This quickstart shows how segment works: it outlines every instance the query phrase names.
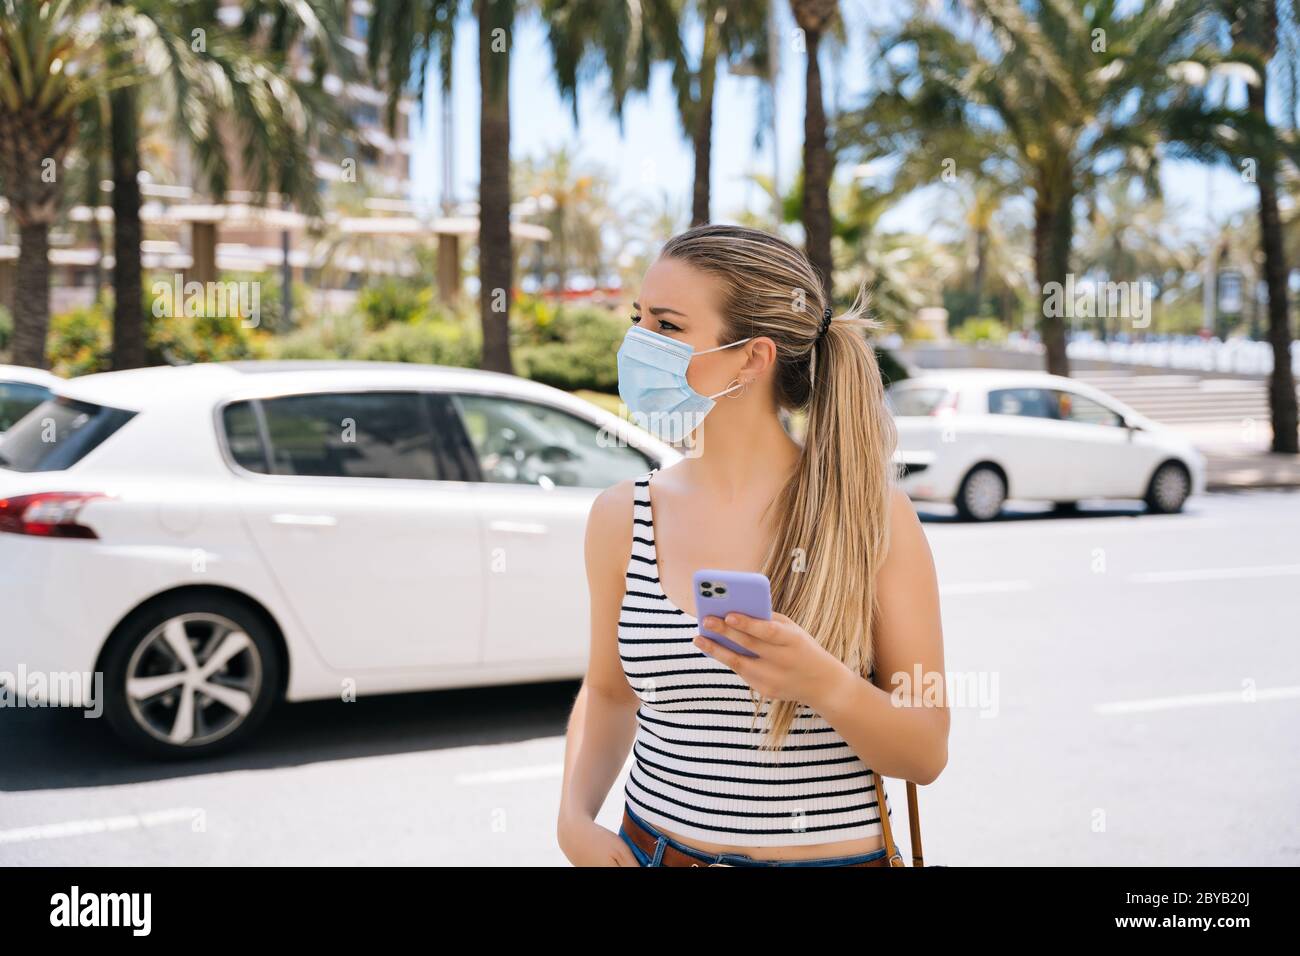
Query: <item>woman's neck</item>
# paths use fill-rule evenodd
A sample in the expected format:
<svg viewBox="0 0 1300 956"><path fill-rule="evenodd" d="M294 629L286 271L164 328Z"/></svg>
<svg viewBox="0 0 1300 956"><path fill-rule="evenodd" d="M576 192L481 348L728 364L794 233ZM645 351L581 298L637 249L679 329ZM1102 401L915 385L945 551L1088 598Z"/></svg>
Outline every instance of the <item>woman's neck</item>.
<svg viewBox="0 0 1300 956"><path fill-rule="evenodd" d="M716 408L704 421L696 454L687 463L694 479L709 489L723 502L749 497L759 485L770 484L772 495L793 476L801 453L800 445L784 430L774 406L764 407L758 400L727 407L722 415L717 414L723 408Z"/></svg>

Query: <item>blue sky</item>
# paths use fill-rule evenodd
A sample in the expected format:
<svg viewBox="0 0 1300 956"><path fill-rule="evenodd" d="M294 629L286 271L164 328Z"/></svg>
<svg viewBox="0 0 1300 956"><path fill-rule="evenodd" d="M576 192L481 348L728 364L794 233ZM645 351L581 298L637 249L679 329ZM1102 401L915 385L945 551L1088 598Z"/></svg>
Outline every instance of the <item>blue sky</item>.
<svg viewBox="0 0 1300 956"><path fill-rule="evenodd" d="M526 15L516 25L511 74L512 156L535 156L567 143L581 159L603 167L612 179L616 199L626 200L667 191L688 214L693 167L690 144L680 129L666 68L658 71L649 95L633 98L627 105L621 134L602 90L586 87L580 95L579 126L574 125L570 107L557 94L543 26L535 15ZM759 152L752 147L758 121L759 81L721 73L717 87L712 178L712 213L715 221L733 221L744 208L762 208L766 196L745 178L752 170L770 175L773 167L771 136ZM1253 206L1256 192L1229 169L1208 170L1197 164L1167 161L1161 178L1167 199L1189 231L1200 235L1210 206L1217 221ZM456 198L474 200L478 175L477 28L467 19L456 33L454 99ZM838 65L824 48L822 62L828 106L856 103L865 89L865 28L868 23L880 24L880 7L861 0L843 0L842 9L849 28L848 44L838 55ZM779 156L783 184L788 185L800 162L803 115L803 57L787 54L781 64L777 98ZM412 180L414 199L435 203L439 199L441 177L439 99L434 83L424 105L425 119L413 132ZM899 203L882 222L885 229L919 229L933 217L934 193L923 191ZM780 4L779 28L788 37L794 25L786 4ZM848 175L843 164L836 175Z"/></svg>

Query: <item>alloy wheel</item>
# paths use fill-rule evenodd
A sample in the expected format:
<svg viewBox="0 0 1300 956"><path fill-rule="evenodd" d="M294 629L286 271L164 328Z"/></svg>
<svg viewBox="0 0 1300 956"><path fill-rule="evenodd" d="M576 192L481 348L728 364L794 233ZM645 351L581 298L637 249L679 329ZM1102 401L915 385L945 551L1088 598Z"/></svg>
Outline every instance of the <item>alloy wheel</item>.
<svg viewBox="0 0 1300 956"><path fill-rule="evenodd" d="M182 614L167 620L147 634L134 649L126 668L126 696L129 712L139 727L155 738L172 746L197 747L212 743L236 729L252 710L261 690L264 668L256 645L240 625L221 615L202 612Z"/></svg>

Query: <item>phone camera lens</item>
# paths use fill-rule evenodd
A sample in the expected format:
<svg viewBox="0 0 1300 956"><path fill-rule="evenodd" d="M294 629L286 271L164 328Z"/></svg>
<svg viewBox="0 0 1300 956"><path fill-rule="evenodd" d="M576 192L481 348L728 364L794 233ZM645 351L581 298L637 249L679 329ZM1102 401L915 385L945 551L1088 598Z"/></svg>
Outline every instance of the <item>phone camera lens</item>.
<svg viewBox="0 0 1300 956"><path fill-rule="evenodd" d="M723 585L719 585L716 590L717 595L722 595L726 594L726 589Z"/></svg>
<svg viewBox="0 0 1300 956"><path fill-rule="evenodd" d="M704 590L701 592L703 597L713 597L713 591L709 590Z"/></svg>
<svg viewBox="0 0 1300 956"><path fill-rule="evenodd" d="M713 586L711 582L705 581L701 581L700 585L702 589L709 589Z"/></svg>

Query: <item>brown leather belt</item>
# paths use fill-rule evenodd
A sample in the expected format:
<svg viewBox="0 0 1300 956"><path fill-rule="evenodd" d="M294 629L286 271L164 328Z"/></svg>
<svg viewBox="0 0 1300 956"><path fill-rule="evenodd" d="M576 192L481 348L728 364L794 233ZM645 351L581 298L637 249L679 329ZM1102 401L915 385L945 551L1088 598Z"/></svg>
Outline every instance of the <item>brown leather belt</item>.
<svg viewBox="0 0 1300 956"><path fill-rule="evenodd" d="M658 838L641 827L631 816L625 807L622 822L623 828L633 843L652 859L656 853ZM665 843L659 866L732 866L733 864L708 861L679 850L670 843ZM890 862L885 854L876 859L848 864L844 866L863 867L886 867ZM701 851L704 857L717 856L717 854L705 854ZM759 863L776 861L759 861Z"/></svg>

